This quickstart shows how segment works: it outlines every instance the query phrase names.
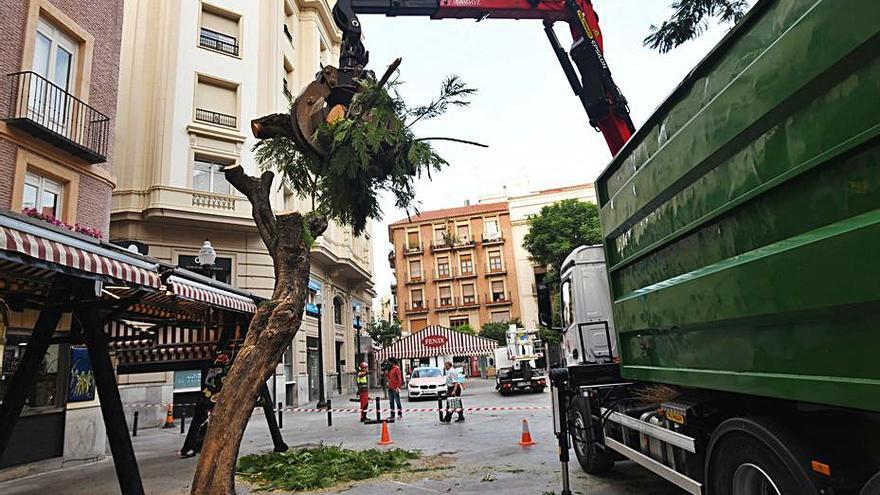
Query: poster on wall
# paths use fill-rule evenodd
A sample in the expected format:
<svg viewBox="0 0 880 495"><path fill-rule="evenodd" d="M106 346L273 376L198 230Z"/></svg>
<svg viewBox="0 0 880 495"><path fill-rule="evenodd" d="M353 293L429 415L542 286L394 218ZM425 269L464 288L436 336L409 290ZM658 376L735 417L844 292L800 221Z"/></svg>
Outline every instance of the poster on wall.
<svg viewBox="0 0 880 495"><path fill-rule="evenodd" d="M68 402L74 402L91 401L95 399L95 384L94 375L86 347L71 347L71 356L70 379L68 395Z"/></svg>

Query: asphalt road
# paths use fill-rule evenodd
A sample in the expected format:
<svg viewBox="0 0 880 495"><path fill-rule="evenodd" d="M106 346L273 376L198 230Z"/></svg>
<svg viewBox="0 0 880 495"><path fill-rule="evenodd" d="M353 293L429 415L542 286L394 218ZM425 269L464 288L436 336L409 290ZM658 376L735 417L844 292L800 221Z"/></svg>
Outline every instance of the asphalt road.
<svg viewBox="0 0 880 495"><path fill-rule="evenodd" d="M407 413L402 420L389 425L394 447L419 450L423 456L414 472L407 472L320 492L359 495L413 494L542 494L561 491L561 480L549 409L531 411L499 411L468 414L465 423L441 424L434 412ZM147 494L187 494L197 458L177 459L176 454L183 439L178 429L143 429L133 440ZM334 427L326 427L326 414L304 413L285 413L282 434L289 445L339 444L352 449L374 448L381 431L379 425L361 425L354 414L338 414L334 416ZM6 495L43 494L49 489L54 495L119 493L111 459L100 462L58 470L0 484L0 493ZM573 460L571 468L573 492L585 495L680 495L684 493L632 463L619 463L611 475L602 478L587 476ZM493 390L493 382L470 379L463 401L465 407L518 406L550 406L549 392L502 397ZM242 454L272 450L272 446L264 418L259 412L251 419L242 444ZM530 447L518 446L523 418L528 419L531 433L537 444ZM433 407L437 402L407 403L404 398L404 407ZM246 483L239 481L239 494L252 493ZM335 407L351 407L351 402L342 406L334 401Z"/></svg>

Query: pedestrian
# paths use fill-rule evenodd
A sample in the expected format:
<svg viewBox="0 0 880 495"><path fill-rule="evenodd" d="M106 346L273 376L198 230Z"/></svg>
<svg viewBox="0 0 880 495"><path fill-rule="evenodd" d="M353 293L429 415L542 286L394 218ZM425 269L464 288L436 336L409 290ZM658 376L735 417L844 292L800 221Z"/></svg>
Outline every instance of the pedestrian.
<svg viewBox="0 0 880 495"><path fill-rule="evenodd" d="M395 415L395 409L397 412L397 417L402 419L402 406L400 396L401 389L403 384L403 378L401 369L398 364L396 358L392 357L389 360L391 366L386 374L389 400L392 419Z"/></svg>
<svg viewBox="0 0 880 495"><path fill-rule="evenodd" d="M360 368L357 375L357 384L361 415L360 421L364 423L367 419L367 409L369 402L369 396L368 377L369 373L368 364L365 362L360 363Z"/></svg>
<svg viewBox="0 0 880 495"><path fill-rule="evenodd" d="M447 410L443 422L447 423L451 422L453 414L453 409L457 409L458 415L456 422L464 422L463 408L462 403L460 398L461 394L461 385L459 382L459 375L453 367L452 362L446 361L444 365L446 372L447 402Z"/></svg>

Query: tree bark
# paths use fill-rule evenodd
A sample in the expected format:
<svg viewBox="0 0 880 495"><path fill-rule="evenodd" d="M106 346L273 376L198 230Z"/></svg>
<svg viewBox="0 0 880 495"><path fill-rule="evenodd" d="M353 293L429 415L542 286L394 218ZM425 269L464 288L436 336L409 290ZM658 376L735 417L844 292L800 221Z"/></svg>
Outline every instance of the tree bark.
<svg viewBox="0 0 880 495"><path fill-rule="evenodd" d="M252 202L252 214L258 230L274 262L275 284L272 299L259 305L251 321L245 340L224 381L219 400L213 410L191 489L191 495L235 495L235 470L241 440L261 388L266 380L273 374L276 364L300 327L307 295L310 266L310 241L324 232L327 226L326 218L314 212L303 215L297 212L274 215L269 202L269 195L274 173L265 171L259 178L246 175L239 165L225 168L226 179ZM306 227L311 235L303 235Z"/></svg>

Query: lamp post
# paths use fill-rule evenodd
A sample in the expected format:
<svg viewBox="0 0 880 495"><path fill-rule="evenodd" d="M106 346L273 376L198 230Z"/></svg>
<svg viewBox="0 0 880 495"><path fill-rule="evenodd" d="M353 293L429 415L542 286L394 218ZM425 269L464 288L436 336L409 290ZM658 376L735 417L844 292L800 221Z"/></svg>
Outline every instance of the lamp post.
<svg viewBox="0 0 880 495"><path fill-rule="evenodd" d="M361 310L360 305L356 306L354 311L355 315L356 340L356 352L355 365L359 367L362 361L361 340L361 327L360 316Z"/></svg>
<svg viewBox="0 0 880 495"><path fill-rule="evenodd" d="M322 313L323 297L320 290L318 290L315 295L315 303L318 315L317 322L318 357L318 366L319 370L318 375L318 400L317 407L320 408L326 407L324 383L324 369L323 350L322 319L323 315Z"/></svg>
<svg viewBox="0 0 880 495"><path fill-rule="evenodd" d="M195 270L208 277L212 277L216 267L214 265L216 260L217 254L210 241L206 239L200 249L198 255L194 260L197 266Z"/></svg>

